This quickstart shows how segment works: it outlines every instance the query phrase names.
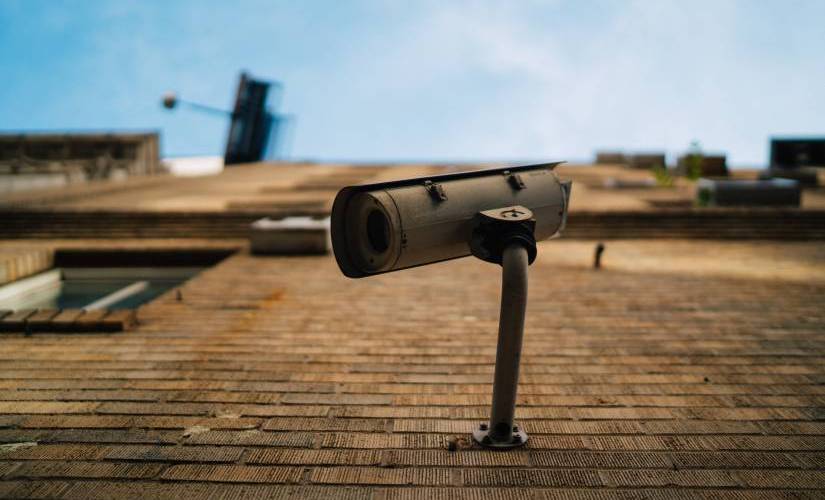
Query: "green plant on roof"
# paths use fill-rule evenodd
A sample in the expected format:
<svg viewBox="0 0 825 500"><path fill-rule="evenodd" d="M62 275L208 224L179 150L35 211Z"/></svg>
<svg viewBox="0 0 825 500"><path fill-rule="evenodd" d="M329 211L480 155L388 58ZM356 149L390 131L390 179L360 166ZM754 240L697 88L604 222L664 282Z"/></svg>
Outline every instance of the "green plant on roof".
<svg viewBox="0 0 825 500"><path fill-rule="evenodd" d="M673 187L674 183L673 176L669 172L665 166L659 165L655 165L652 169L656 182L659 187Z"/></svg>
<svg viewBox="0 0 825 500"><path fill-rule="evenodd" d="M687 171L686 173L688 178L695 181L702 176L702 172L703 154L699 140L693 140L689 146L686 158Z"/></svg>

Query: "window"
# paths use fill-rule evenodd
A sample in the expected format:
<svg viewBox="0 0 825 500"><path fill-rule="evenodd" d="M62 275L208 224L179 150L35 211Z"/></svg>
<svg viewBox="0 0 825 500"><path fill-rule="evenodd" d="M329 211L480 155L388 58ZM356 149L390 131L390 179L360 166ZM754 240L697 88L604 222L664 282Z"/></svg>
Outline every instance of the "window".
<svg viewBox="0 0 825 500"><path fill-rule="evenodd" d="M0 309L12 310L35 309L80 309L89 310L106 309L110 310L135 309L188 280L206 268L218 262L232 252L226 251L197 251L191 252L169 251L78 251L72 250L59 252L55 256L55 267L47 271L15 281L0 287Z"/></svg>

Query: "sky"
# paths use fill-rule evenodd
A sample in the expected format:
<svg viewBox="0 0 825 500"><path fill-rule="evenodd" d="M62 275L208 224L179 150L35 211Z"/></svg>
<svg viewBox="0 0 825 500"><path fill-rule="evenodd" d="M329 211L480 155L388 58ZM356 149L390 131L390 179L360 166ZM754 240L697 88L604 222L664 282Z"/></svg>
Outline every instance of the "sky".
<svg viewBox="0 0 825 500"><path fill-rule="evenodd" d="M284 84L279 110L296 116L289 153L295 159L368 161L587 160L599 149L666 151L675 156L696 139L706 151L727 153L730 165L759 166L766 163L770 135L825 135L825 1L817 0L580 0L576 1L342 0L218 0L0 0L0 131L71 130L161 130L164 156L222 155L228 123L225 119L180 108L171 112L160 107L160 95L171 89L187 100L229 109L240 70Z"/></svg>

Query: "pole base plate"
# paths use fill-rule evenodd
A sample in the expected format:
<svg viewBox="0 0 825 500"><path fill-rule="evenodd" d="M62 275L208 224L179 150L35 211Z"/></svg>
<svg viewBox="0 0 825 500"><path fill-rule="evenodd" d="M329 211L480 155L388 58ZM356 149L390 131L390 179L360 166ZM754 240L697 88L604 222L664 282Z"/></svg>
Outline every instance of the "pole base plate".
<svg viewBox="0 0 825 500"><path fill-rule="evenodd" d="M481 424L477 429L472 432L473 440L485 448L498 449L507 449L520 447L525 445L528 439L527 433L517 425L514 425L512 435L510 439L506 441L497 441L493 439L491 431L488 424Z"/></svg>

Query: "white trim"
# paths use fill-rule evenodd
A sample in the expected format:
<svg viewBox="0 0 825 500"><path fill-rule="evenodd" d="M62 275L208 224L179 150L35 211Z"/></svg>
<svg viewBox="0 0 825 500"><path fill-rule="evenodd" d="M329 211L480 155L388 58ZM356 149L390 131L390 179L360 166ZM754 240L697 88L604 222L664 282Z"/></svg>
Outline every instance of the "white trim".
<svg viewBox="0 0 825 500"><path fill-rule="evenodd" d="M149 285L149 281L138 281L118 290L95 301L87 305L82 309L87 310L95 310L107 308L109 306L127 298L133 295L135 295L147 289Z"/></svg>
<svg viewBox="0 0 825 500"><path fill-rule="evenodd" d="M33 295L46 293L50 290L55 290L59 293L62 275L60 269L53 269L0 286L0 309L11 309L13 310L21 308L18 304L23 303L29 299Z"/></svg>

